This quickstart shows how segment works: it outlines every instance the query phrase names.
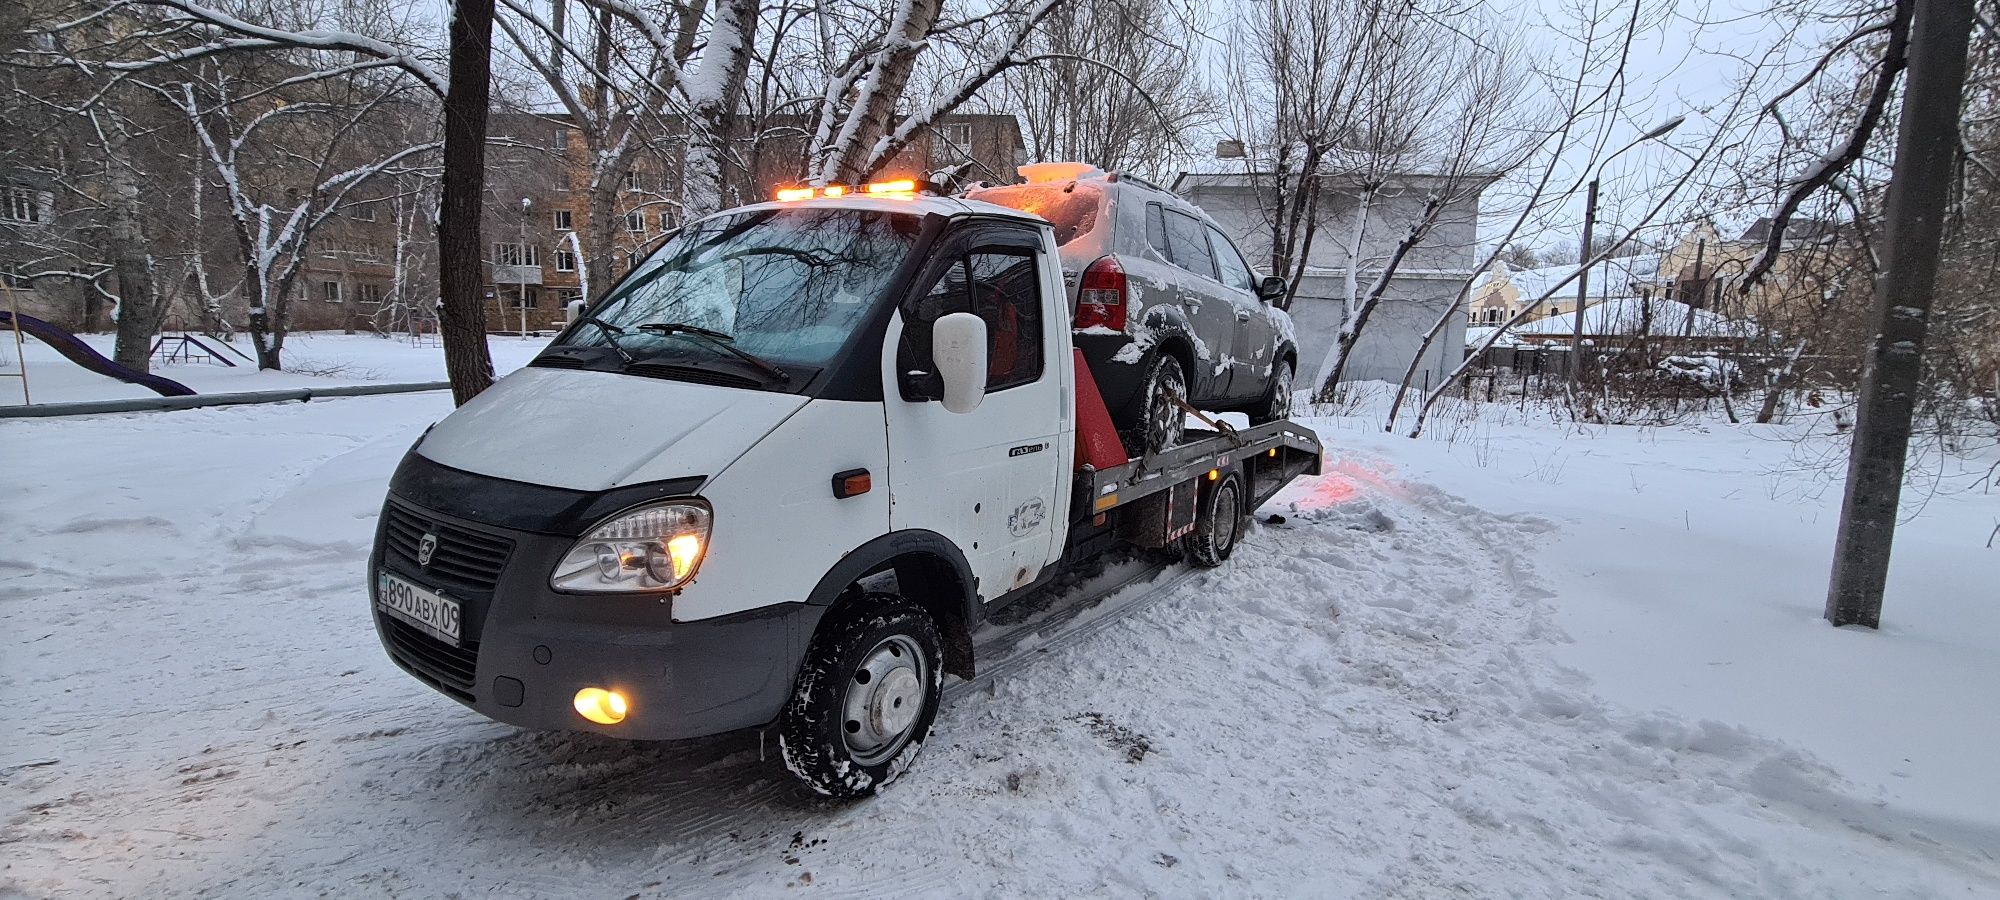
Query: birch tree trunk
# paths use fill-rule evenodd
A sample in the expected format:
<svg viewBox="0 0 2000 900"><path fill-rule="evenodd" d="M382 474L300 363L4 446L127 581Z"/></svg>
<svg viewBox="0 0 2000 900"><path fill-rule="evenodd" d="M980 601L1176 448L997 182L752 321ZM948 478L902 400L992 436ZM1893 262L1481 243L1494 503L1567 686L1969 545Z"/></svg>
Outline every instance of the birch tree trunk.
<svg viewBox="0 0 2000 900"><path fill-rule="evenodd" d="M120 299L117 310L114 361L143 373L149 371L151 344L160 324L160 311L156 302L152 274L144 255L149 244L143 232L138 213L141 191L126 150L123 128L116 125L105 130L107 159L109 230L113 272Z"/></svg>
<svg viewBox="0 0 2000 900"><path fill-rule="evenodd" d="M751 46L749 38L756 25L757 0L724 0L717 7L715 20L696 72L686 83L691 110L689 141L684 160L681 199L684 221L696 219L722 209L724 202L723 165L736 102L747 76Z"/></svg>
<svg viewBox="0 0 2000 900"><path fill-rule="evenodd" d="M878 63L861 85L841 135L833 143L836 152L825 163L821 170L822 179L828 182L856 181L864 177L875 146L887 132L897 101L901 98L918 56L941 11L942 0L898 0Z"/></svg>

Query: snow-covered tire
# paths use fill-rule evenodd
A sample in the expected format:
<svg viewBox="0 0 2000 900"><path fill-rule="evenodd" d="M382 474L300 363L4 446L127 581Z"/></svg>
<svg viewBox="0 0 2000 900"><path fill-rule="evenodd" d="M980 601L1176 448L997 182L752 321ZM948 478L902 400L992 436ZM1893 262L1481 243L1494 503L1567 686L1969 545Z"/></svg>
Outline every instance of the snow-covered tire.
<svg viewBox="0 0 2000 900"><path fill-rule="evenodd" d="M815 634L779 724L779 746L783 761L790 774L816 793L842 801L871 795L907 770L930 732L939 708L942 680L941 638L930 614L892 593L869 593L835 609Z"/></svg>
<svg viewBox="0 0 2000 900"><path fill-rule="evenodd" d="M1155 354L1145 373L1143 395L1145 407L1140 418L1124 435L1128 451L1133 456L1155 453L1180 444L1185 436L1185 411L1167 399L1170 394L1185 402L1188 394L1185 374L1178 360L1167 352Z"/></svg>
<svg viewBox="0 0 2000 900"><path fill-rule="evenodd" d="M1279 360L1273 370L1267 394L1256 409L1252 410L1249 417L1253 426L1287 418L1292 414L1294 370L1293 365L1289 360Z"/></svg>
<svg viewBox="0 0 2000 900"><path fill-rule="evenodd" d="M1183 540L1186 560L1195 566L1213 568L1221 565L1230 557L1247 521L1241 480L1234 472L1217 482L1197 510L1194 530Z"/></svg>

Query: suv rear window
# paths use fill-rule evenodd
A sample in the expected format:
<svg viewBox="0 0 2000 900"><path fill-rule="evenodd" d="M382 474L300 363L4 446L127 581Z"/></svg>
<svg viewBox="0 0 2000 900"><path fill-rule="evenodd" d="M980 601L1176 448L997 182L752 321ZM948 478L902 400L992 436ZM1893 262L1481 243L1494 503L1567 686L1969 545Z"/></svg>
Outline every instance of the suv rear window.
<svg viewBox="0 0 2000 900"><path fill-rule="evenodd" d="M1094 229L1103 194L1097 187L1078 182L1059 184L1012 185L987 189L969 193L967 198L1007 207L1040 216L1052 224L1057 245L1065 245Z"/></svg>

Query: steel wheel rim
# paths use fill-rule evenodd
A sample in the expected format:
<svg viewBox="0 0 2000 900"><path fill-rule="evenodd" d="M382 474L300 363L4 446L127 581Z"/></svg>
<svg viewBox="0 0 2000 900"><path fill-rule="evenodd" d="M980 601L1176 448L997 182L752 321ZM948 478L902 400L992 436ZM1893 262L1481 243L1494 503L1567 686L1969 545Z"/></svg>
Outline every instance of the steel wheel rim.
<svg viewBox="0 0 2000 900"><path fill-rule="evenodd" d="M1218 489L1213 501L1213 510L1211 528L1212 543L1217 551L1226 551L1232 548L1237 532L1240 504L1233 481Z"/></svg>
<svg viewBox="0 0 2000 900"><path fill-rule="evenodd" d="M1170 369L1163 366L1160 375L1156 382L1151 411L1148 434L1152 442L1150 449L1164 450L1178 443L1185 426L1185 417L1180 407L1167 399L1169 395L1185 400L1186 392L1184 381L1176 367Z"/></svg>
<svg viewBox="0 0 2000 900"><path fill-rule="evenodd" d="M891 758L906 745L927 701L929 688L928 663L916 641L905 634L886 636L864 655L846 683L842 706L843 715L842 728L843 741L851 758L859 765L874 765Z"/></svg>

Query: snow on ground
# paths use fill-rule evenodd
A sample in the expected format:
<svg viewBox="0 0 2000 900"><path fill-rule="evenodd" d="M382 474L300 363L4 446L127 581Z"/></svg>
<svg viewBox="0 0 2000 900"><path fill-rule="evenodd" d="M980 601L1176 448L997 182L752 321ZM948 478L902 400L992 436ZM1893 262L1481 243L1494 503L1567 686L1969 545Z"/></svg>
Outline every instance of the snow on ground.
<svg viewBox="0 0 2000 900"><path fill-rule="evenodd" d="M296 332L286 337L282 358L288 371L259 371L254 364L254 351L247 336L239 335L231 346L251 359L230 354L218 339L200 337L237 365L233 368L210 362L163 363L156 356L151 372L181 382L201 394L256 391L371 383L437 382L446 379L442 352L433 336L427 344L367 334L346 335L335 332ZM28 337L23 345L31 400L42 403L157 397L152 390L96 374L72 363L47 345ZM488 339L496 371L502 375L524 365L548 343L548 338L492 336ZM10 331L0 331L0 372L15 373L21 371ZM0 406L22 404L22 395L18 378L0 379ZM112 357L114 340L111 334L86 334L79 337L105 357Z"/></svg>
<svg viewBox="0 0 2000 900"><path fill-rule="evenodd" d="M1996 743L1993 553L1980 546L2000 510L1991 494L1940 495L1904 530L1883 633L1835 632L1816 619L1837 494L1788 469L1798 446L1760 429L1601 429L1578 435L1533 422L1440 427L1440 441L1388 438L1368 416L1314 420L1329 444L1328 474L1295 484L1265 509L1289 520L1255 528L1227 567L1177 580L1134 614L956 694L914 770L878 799L843 809L812 802L782 780L748 735L648 747L594 736L528 733L483 720L400 673L381 652L368 623L362 566L383 484L397 456L449 403L442 393L0 424L10 458L0 530L0 695L16 737L0 753L0 892L151 896L804 894L1482 896L2000 897L2000 786L1973 762Z"/></svg>

